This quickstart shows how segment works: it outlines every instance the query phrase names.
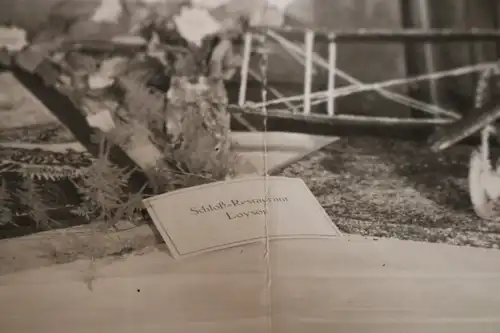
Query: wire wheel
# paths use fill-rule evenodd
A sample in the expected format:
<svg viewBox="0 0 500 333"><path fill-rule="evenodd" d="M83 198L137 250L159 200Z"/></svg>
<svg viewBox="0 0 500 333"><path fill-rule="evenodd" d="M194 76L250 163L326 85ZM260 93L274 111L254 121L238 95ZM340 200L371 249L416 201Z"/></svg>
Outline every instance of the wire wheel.
<svg viewBox="0 0 500 333"><path fill-rule="evenodd" d="M500 173L493 168L493 163L494 159L492 159L489 144L490 135L495 132L494 124L489 124L481 130L481 146L473 151L470 158L468 179L470 200L476 213L480 218L488 220L499 220L500 215L498 209L499 205L500 183ZM491 68L481 73L478 79L475 96L475 108L479 109L489 102L495 95L499 67Z"/></svg>
<svg viewBox="0 0 500 333"><path fill-rule="evenodd" d="M491 170L489 161L484 159L481 151L476 149L471 155L469 166L469 174L468 178L469 184L469 193L471 202L476 213L480 218L488 220L498 220L500 216L498 210L499 203L498 196L493 194L490 186L495 187L499 182L500 176Z"/></svg>

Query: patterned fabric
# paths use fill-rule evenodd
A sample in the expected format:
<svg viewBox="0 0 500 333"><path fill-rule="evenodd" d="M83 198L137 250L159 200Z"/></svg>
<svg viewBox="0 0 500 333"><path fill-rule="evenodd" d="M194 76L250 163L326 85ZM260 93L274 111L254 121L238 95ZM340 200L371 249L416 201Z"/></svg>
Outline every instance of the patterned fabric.
<svg viewBox="0 0 500 333"><path fill-rule="evenodd" d="M71 151L61 153L38 149L4 148L0 148L0 173L17 173L35 179L42 179L51 180L67 178L78 178L92 162L92 158L90 154L86 153Z"/></svg>

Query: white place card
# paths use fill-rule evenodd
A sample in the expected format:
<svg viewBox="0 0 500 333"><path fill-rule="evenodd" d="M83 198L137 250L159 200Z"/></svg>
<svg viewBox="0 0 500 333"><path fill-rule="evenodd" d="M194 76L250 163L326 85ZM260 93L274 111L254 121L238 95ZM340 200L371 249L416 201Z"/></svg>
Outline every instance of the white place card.
<svg viewBox="0 0 500 333"><path fill-rule="evenodd" d="M298 238L320 238L341 236L340 232L303 181L297 178L275 177L249 177L197 186L171 192L145 199L144 203L152 219L166 243L173 257L177 258L264 240L267 232L269 239Z"/></svg>

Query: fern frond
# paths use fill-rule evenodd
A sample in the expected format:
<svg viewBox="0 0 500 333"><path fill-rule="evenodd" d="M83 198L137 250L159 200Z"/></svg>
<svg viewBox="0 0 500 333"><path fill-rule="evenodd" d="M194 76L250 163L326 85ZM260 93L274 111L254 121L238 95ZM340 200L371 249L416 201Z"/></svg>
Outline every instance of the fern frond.
<svg viewBox="0 0 500 333"><path fill-rule="evenodd" d="M9 224L13 224L13 213L11 208L12 202L12 196L8 190L6 181L2 178L0 185L0 226L4 226Z"/></svg>
<svg viewBox="0 0 500 333"><path fill-rule="evenodd" d="M131 217L131 214L137 211L142 199L143 191L137 193L131 194L128 188L129 179L133 171L128 168L121 168L112 163L108 157L109 151L101 146L101 156L93 161L91 166L87 168L85 173L77 180L73 180L73 183L77 189L82 199L82 207L74 212L79 215L88 217L92 216L106 221L112 225L124 217Z"/></svg>
<svg viewBox="0 0 500 333"><path fill-rule="evenodd" d="M44 189L39 186L34 180L30 179L25 179L22 183L21 188L16 191L15 195L21 205L25 207L26 213L36 224L36 228L44 227L42 228L47 228L53 225L55 221L50 217L48 213L51 209L44 201Z"/></svg>
<svg viewBox="0 0 500 333"><path fill-rule="evenodd" d="M86 172L86 168L77 168L65 165L46 165L26 164L22 164L18 170L21 175L25 178L28 178L34 180L56 181L58 180L70 178L79 178Z"/></svg>

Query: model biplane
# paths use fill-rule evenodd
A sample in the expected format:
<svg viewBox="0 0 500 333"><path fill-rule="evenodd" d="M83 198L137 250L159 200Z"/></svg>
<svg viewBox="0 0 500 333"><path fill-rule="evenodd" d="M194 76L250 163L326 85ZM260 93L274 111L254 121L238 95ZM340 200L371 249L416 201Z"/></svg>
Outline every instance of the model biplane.
<svg viewBox="0 0 500 333"><path fill-rule="evenodd" d="M443 43L452 42L499 41L500 31L474 29L470 31L444 30L421 30L385 31L369 30L346 32L304 31L299 29L285 28L281 29L259 28L255 30L279 42L290 51L302 54L304 58L305 74L304 95L279 99L283 101L303 100L301 113L267 110L263 116L284 121L294 120L308 124L312 123L326 125L326 134L339 134L338 126L352 130L352 125L359 127L385 128L389 131L402 127L406 131L412 128L426 129L431 150L440 152L465 139L480 133L480 145L472 151L469 167L469 194L475 212L483 219L496 219L495 204L500 200L500 165L493 160L490 153L490 139L492 134L499 140L499 128L496 122L500 117L500 101L498 97L496 79L500 71L499 63L495 62L478 64L446 71L370 84L364 84L336 67L338 43L405 43L426 42ZM464 75L479 72L475 100L475 108L464 116L459 113L393 93L384 89L394 86L408 84L425 80ZM373 90L385 97L418 109L434 116L430 118L391 118L336 115L334 98L357 92ZM329 74L328 89L323 92L312 92L310 79L313 63L327 70ZM315 40L329 44L328 61L322 58L312 51ZM311 114L311 105L324 102L328 103L328 112L327 116ZM283 36L297 39L300 35L304 36L305 50L301 52L299 48ZM335 77L344 78L353 85L347 87L336 88ZM240 105L244 105L244 89L240 94ZM242 78L246 78L245 72L247 63L243 62ZM294 130L309 126L295 126ZM346 133L340 130L341 135Z"/></svg>

